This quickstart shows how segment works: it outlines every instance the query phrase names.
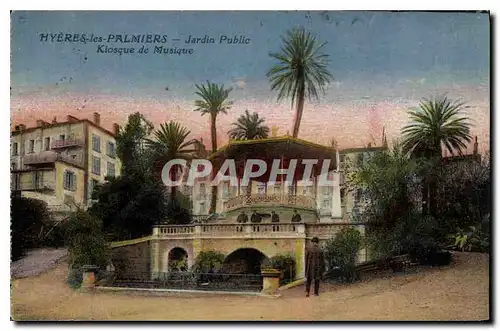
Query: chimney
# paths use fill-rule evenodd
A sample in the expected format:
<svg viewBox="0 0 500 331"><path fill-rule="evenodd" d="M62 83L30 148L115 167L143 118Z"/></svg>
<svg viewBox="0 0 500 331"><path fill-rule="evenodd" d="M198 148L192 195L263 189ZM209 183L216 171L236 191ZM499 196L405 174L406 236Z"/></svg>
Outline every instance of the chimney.
<svg viewBox="0 0 500 331"><path fill-rule="evenodd" d="M52 124L56 124L57 123L57 119L55 116L52 121Z"/></svg>
<svg viewBox="0 0 500 331"><path fill-rule="evenodd" d="M478 154L478 143L477 136L475 136L475 141L473 150L473 154Z"/></svg>
<svg viewBox="0 0 500 331"><path fill-rule="evenodd" d="M120 127L117 123L114 123L113 126L113 132L116 137L119 133Z"/></svg>
<svg viewBox="0 0 500 331"><path fill-rule="evenodd" d="M98 112L94 112L93 115L93 121L95 125L100 126L100 114Z"/></svg>

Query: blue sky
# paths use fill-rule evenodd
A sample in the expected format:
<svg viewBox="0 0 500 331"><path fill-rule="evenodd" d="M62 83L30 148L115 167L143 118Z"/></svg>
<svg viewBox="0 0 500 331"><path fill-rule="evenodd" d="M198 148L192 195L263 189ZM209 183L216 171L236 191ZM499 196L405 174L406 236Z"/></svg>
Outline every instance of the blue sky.
<svg viewBox="0 0 500 331"><path fill-rule="evenodd" d="M389 108L376 114L388 126L394 121L394 135L404 119L390 105L418 106L418 100L442 92L472 104L471 116L477 118L483 131L489 126L490 27L488 15L479 13L383 12L283 12L13 12L12 17L12 37L11 108L14 118L26 116L32 120L34 112L64 105L66 113L74 110L68 100L74 100L76 95L116 100L114 104L95 106L100 111L104 107L111 112L127 114L127 104L134 103L136 111L146 111L150 104L138 105L139 100L147 100L166 109L193 107L195 85L207 80L235 87L231 95L236 103L228 123L246 109L266 112L268 119L276 122L291 121L288 100L276 105L276 94L271 91L265 74L274 63L268 53L279 50L282 34L294 27L304 27L327 43L323 50L331 59L329 69L335 78L320 101L322 116L335 112L335 117L343 121L343 128L358 125L359 120L350 119L354 111L366 117L370 109ZM114 34L163 34L183 40L191 34L196 36L243 35L251 38L250 45L190 45L195 53L188 56L96 54L97 44L40 43L39 33L59 33ZM186 117L166 114L153 114L153 120L182 119ZM60 82L62 77L72 77L71 81ZM310 118L310 125L314 125L319 119ZM366 127L359 130L380 130ZM117 105L118 100L130 100ZM331 130L341 129L332 125Z"/></svg>

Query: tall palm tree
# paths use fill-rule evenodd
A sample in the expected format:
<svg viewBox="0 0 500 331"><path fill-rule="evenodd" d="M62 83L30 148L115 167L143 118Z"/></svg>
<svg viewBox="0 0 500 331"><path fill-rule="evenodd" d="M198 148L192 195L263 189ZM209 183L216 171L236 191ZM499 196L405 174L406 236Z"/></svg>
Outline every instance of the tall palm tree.
<svg viewBox="0 0 500 331"><path fill-rule="evenodd" d="M403 150L413 156L421 157L425 157L435 162L439 161L442 157L443 147L451 153L457 152L461 155L463 150L472 139L469 127L469 119L459 113L466 107L463 103L451 100L444 96L431 99L425 99L420 102L420 109L409 111L410 119L410 123L402 128L403 140ZM436 173L432 167L430 171L425 175L424 184L422 191L423 197L424 209L430 213L433 214L436 209L435 203Z"/></svg>
<svg viewBox="0 0 500 331"><path fill-rule="evenodd" d="M270 81L271 89L279 92L277 98L279 102L286 97L291 97L291 107L296 106L296 114L293 129L293 137L297 138L303 111L306 96L310 101L313 97L318 100L318 90L324 92L325 86L333 78L327 68L329 62L328 55L321 52L326 42L320 44L313 35L301 28L288 31L286 37L282 37L282 45L279 53L269 53L271 57L279 61L279 63L272 67L266 74Z"/></svg>
<svg viewBox="0 0 500 331"><path fill-rule="evenodd" d="M207 81L207 85L202 84L200 85L195 85L197 89L196 93L201 99L195 101L195 111L200 111L202 115L210 114L211 138L212 148L212 152L217 151L217 141L216 120L219 113L226 114L232 105L232 101L229 100L229 94L232 90L232 88L225 89L223 84L220 85ZM210 212L214 213L216 208L217 186L212 186L211 202L210 207Z"/></svg>
<svg viewBox="0 0 500 331"><path fill-rule="evenodd" d="M199 150L199 141L195 139L187 139L191 132L183 126L177 122L172 121L160 125L160 128L153 133L155 139L148 139L147 144L151 152L155 173L161 173L163 166L169 161L175 159L183 159L188 160L192 159ZM180 166L176 165L172 167L169 175L172 180L176 180L180 170ZM175 199L176 187L172 187L170 196L172 201Z"/></svg>
<svg viewBox="0 0 500 331"><path fill-rule="evenodd" d="M245 110L245 114L241 115L236 122L231 124L235 127L228 132L230 139L241 140L249 140L267 138L269 134L269 127L264 125L265 119L260 117L256 112L250 114L248 110Z"/></svg>

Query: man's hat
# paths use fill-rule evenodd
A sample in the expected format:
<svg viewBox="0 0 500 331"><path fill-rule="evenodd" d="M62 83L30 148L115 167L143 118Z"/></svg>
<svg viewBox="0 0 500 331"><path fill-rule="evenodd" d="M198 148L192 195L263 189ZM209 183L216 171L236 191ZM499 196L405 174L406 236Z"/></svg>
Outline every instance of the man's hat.
<svg viewBox="0 0 500 331"><path fill-rule="evenodd" d="M319 242L319 238L317 237L313 237L312 242L314 243L318 243Z"/></svg>

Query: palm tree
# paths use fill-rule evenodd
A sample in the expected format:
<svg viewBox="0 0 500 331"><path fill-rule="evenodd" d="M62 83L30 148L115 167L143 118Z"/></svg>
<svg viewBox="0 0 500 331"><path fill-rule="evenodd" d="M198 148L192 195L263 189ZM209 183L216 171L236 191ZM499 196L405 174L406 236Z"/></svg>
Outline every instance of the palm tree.
<svg viewBox="0 0 500 331"><path fill-rule="evenodd" d="M218 85L207 81L207 85L202 84L200 85L195 85L197 89L196 94L202 99L194 101L196 109L193 111L200 111L202 115L210 114L211 136L212 148L212 152L217 152L217 141L216 120L219 113L227 114L227 110L231 109L232 103L229 99L229 94L232 90L232 88L224 89L224 85ZM210 212L214 214L216 206L217 188L216 186L212 186Z"/></svg>
<svg viewBox="0 0 500 331"><path fill-rule="evenodd" d="M291 97L291 107L296 106L296 115L293 130L293 137L297 138L306 96L310 101L313 97L318 100L318 90L324 93L325 86L333 78L327 69L328 62L328 55L320 52L326 43L318 43L315 37L302 28L288 31L286 37L282 37L283 44L279 53L269 53L271 57L279 61L279 63L272 67L266 74L270 81L272 91L277 90L278 94L277 98L279 102L286 97Z"/></svg>
<svg viewBox="0 0 500 331"><path fill-rule="evenodd" d="M439 161L442 157L443 147L453 155L456 150L461 156L463 151L471 140L468 118L460 114L461 110L466 107L463 103L451 100L445 96L430 99L424 99L420 104L420 109L409 111L410 119L411 123L402 128L403 140L403 150L412 156L429 158L434 162ZM436 209L435 203L436 179L435 180L436 173L434 168L433 168L425 175L424 185L422 190L424 207L429 213L433 214Z"/></svg>
<svg viewBox="0 0 500 331"><path fill-rule="evenodd" d="M192 159L199 150L199 141L195 139L186 140L191 132L177 122L171 121L160 125L160 128L154 132L154 139L148 139L147 144L151 152L155 173L161 173L163 166L169 161L175 159L183 159L188 160ZM169 176L175 181L180 170L180 166L176 165L171 168ZM175 186L171 188L171 201L174 201L176 192L176 188Z"/></svg>
<svg viewBox="0 0 500 331"><path fill-rule="evenodd" d="M420 104L420 109L409 111L410 119L411 123L402 128L404 150L413 155L417 154L429 157L442 157L442 146L452 154L456 151L461 155L463 150L472 139L470 132L468 118L459 114L463 109L467 107L462 103L450 100L445 96L430 99L424 99Z"/></svg>
<svg viewBox="0 0 500 331"><path fill-rule="evenodd" d="M259 118L259 115L255 112L251 115L248 110L245 110L245 114L241 115L236 122L231 124L235 127L228 132L230 139L241 140L249 140L267 138L269 134L269 128L263 124L265 120L264 118Z"/></svg>

